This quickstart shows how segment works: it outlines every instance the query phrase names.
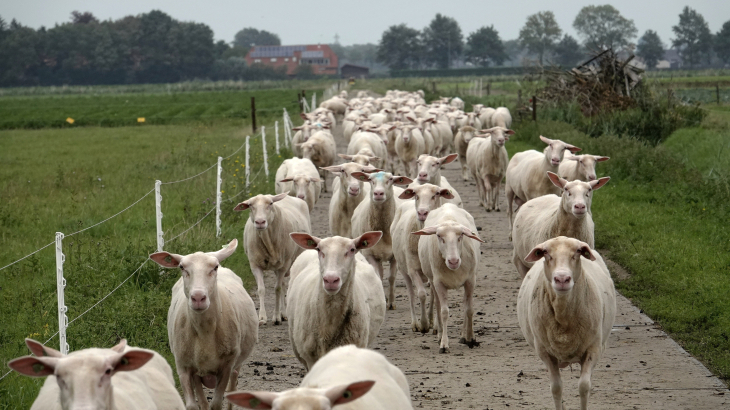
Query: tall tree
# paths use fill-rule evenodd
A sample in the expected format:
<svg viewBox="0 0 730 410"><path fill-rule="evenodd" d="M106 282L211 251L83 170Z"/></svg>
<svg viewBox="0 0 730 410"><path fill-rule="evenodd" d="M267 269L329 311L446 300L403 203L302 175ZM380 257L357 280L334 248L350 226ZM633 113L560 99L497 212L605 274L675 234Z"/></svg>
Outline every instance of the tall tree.
<svg viewBox="0 0 730 410"><path fill-rule="evenodd" d="M617 9L610 5L602 5L600 6L589 6L583 7L574 20L573 26L579 34L584 40L584 44L588 47L602 49L612 48L616 50L625 49L629 48L632 40L637 34L637 30L632 20L624 18Z"/></svg>
<svg viewBox="0 0 730 410"><path fill-rule="evenodd" d="M249 27L250 28L245 28L236 33L233 42L235 46L247 49L254 45L260 46L269 45L281 45L281 41L278 35L267 31Z"/></svg>
<svg viewBox="0 0 730 410"><path fill-rule="evenodd" d="M553 49L556 43L560 38L562 31L556 21L552 11L544 11L528 16L526 23L520 31L519 39L521 44L531 52L538 55L540 64L543 64L545 55Z"/></svg>
<svg viewBox="0 0 730 410"><path fill-rule="evenodd" d="M508 57L505 51L504 45L497 31L493 26L485 26L470 34L467 40L467 48L465 53L466 59L474 64L486 67L493 63L500 66Z"/></svg>
<svg viewBox="0 0 730 410"><path fill-rule="evenodd" d="M679 16L680 20L678 25L671 27L676 36L672 41L673 46L677 49L683 61L691 67L701 62L703 57L709 57L709 53L712 47L712 36L707 23L702 15L695 10L686 6Z"/></svg>
<svg viewBox="0 0 730 410"><path fill-rule="evenodd" d="M71 22L74 24L82 24L97 23L100 21L90 12L86 12L82 13L78 11L73 11L71 14Z"/></svg>
<svg viewBox="0 0 730 410"><path fill-rule="evenodd" d="M586 57L584 51L579 43L571 36L566 33L559 43L558 42L554 49L554 61L563 67L573 67Z"/></svg>
<svg viewBox="0 0 730 410"><path fill-rule="evenodd" d="M418 67L421 57L422 45L419 31L408 27L404 24L389 27L383 34L377 47L376 60L377 61L387 66L392 70L400 70Z"/></svg>
<svg viewBox="0 0 730 410"><path fill-rule="evenodd" d="M523 48L518 38L511 40L504 41L505 52L507 56L507 63L511 66L516 66L520 64L520 56L523 51Z"/></svg>
<svg viewBox="0 0 730 410"><path fill-rule="evenodd" d="M716 34L714 47L715 51L720 59L726 64L730 63L730 21L726 21L723 25L720 31Z"/></svg>
<svg viewBox="0 0 730 410"><path fill-rule="evenodd" d="M641 38L639 39L637 47L637 55L643 59L648 68L655 68L659 60L663 57L665 52L664 45L656 32L652 30L647 30Z"/></svg>
<svg viewBox="0 0 730 410"><path fill-rule="evenodd" d="M431 22L423 31L423 42L425 49L426 63L442 69L450 68L452 62L462 55L463 49L463 36L459 25L455 19L442 15L438 13Z"/></svg>

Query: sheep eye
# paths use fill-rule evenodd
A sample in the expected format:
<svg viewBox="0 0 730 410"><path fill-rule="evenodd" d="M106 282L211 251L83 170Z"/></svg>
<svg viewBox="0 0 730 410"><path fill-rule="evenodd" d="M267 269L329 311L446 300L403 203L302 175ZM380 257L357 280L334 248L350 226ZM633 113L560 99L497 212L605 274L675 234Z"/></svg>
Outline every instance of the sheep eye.
<svg viewBox="0 0 730 410"><path fill-rule="evenodd" d="M179 265L179 267L181 270L185 270L184 269L183 265Z"/></svg>
<svg viewBox="0 0 730 410"><path fill-rule="evenodd" d="M110 373L111 375L111 369L107 369L105 372L105 374L109 375Z"/></svg>
<svg viewBox="0 0 730 410"><path fill-rule="evenodd" d="M218 270L219 266L218 264L213 270L216 271Z"/></svg>
<svg viewBox="0 0 730 410"><path fill-rule="evenodd" d="M350 252L354 253L355 252L355 248L351 248L350 251Z"/></svg>

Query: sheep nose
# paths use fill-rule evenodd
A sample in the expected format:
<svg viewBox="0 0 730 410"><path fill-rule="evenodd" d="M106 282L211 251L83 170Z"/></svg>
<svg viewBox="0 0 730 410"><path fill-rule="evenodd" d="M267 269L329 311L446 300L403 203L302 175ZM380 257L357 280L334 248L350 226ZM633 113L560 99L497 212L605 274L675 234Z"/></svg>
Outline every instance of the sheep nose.
<svg viewBox="0 0 730 410"><path fill-rule="evenodd" d="M447 262L448 262L449 267L458 267L460 264L460 258L449 258Z"/></svg>
<svg viewBox="0 0 730 410"><path fill-rule="evenodd" d="M571 276L564 274L560 274L555 276L554 280L556 284L565 285L569 284L571 280Z"/></svg>
<svg viewBox="0 0 730 410"><path fill-rule="evenodd" d="M298 193L297 198L302 199L306 198L305 197L305 195L303 194L299 194Z"/></svg>
<svg viewBox="0 0 730 410"><path fill-rule="evenodd" d="M421 180L427 180L428 178L428 174L423 172L420 172L418 176L418 179Z"/></svg>
<svg viewBox="0 0 730 410"><path fill-rule="evenodd" d="M574 208L578 211L585 211L587 205L578 203L579 204L574 204Z"/></svg>
<svg viewBox="0 0 730 410"><path fill-rule="evenodd" d="M589 175L588 177L589 181L593 181L596 180L596 175Z"/></svg>
<svg viewBox="0 0 730 410"><path fill-rule="evenodd" d="M193 304L194 305L199 305L205 302L207 298L206 294L201 290L192 291L190 297Z"/></svg>
<svg viewBox="0 0 730 410"><path fill-rule="evenodd" d="M385 192L381 190L374 190L373 193L374 198L379 199L381 199L385 197Z"/></svg>
<svg viewBox="0 0 730 410"><path fill-rule="evenodd" d="M421 221L425 221L429 213L429 210L419 210L417 211L418 215L418 219Z"/></svg>
<svg viewBox="0 0 730 410"><path fill-rule="evenodd" d="M336 289L339 285L340 281L340 277L335 275L324 275L323 278L325 289L332 290Z"/></svg>

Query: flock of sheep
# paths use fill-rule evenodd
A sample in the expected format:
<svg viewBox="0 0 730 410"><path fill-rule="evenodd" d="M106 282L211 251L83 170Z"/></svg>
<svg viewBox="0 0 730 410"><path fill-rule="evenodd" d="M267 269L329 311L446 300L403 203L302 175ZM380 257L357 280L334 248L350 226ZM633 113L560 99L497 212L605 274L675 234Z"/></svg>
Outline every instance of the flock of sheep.
<svg viewBox="0 0 730 410"><path fill-rule="evenodd" d="M473 295L481 252L475 220L463 207L461 198L439 169L458 158L464 180L475 180L481 204L488 211L499 211L499 187L505 177L513 261L523 280L517 300L518 321L524 336L548 368L556 409L563 409L560 369L576 362L582 367L579 388L582 409L586 409L591 387L591 373L606 347L616 311L615 291L608 269L594 246L594 227L591 215L592 194L610 179L596 177L595 164L609 158L590 155L572 155L581 149L559 140L540 137L548 145L543 152L525 151L508 158L505 146L512 132L509 109L474 106L474 112L465 113L463 100L445 98L426 104L423 92L390 91L376 99L363 92L348 101L346 92L323 102L319 108L306 115L293 140L296 157L284 161L276 174L276 194L254 196L234 208L251 212L244 228L243 245L258 287L259 312L237 274L219 265L238 248L236 238L220 251L187 255L159 252L149 257L163 267L179 269L182 276L173 288L167 324L170 345L183 391L184 404L176 390L171 368L157 352L127 346L125 341L109 349L86 349L65 355L28 338L25 342L34 354L10 361L9 366L23 375L48 378L31 409L222 409L223 399L247 409L305 410L412 409L406 375L373 349L388 309L394 309L394 282L398 271L403 276L410 299L411 331L438 334L439 353L449 353L449 323L448 290L464 289L464 320L458 341L472 348L479 345L473 331ZM292 351L308 372L298 388L282 392L235 392L240 369L258 341L259 327L270 321L265 308L264 270L276 273L274 325L287 320ZM330 238L311 236L310 212L327 186L327 175L334 174L329 214ZM348 152L338 154L332 129L340 120ZM384 263L389 264L387 296L383 288ZM203 387L215 389L209 405ZM335 166L337 155L347 162Z"/></svg>

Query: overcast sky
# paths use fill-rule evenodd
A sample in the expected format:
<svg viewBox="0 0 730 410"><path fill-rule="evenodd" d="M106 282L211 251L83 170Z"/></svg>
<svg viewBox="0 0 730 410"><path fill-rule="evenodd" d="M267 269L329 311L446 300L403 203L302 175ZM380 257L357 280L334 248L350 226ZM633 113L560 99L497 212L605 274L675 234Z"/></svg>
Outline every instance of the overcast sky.
<svg viewBox="0 0 730 410"><path fill-rule="evenodd" d="M648 29L657 31L663 42L668 45L673 35L670 27L677 24L679 12L688 4L704 16L712 32L717 32L725 21L730 20L730 0L620 0L602 1L561 0L553 2L534 0L490 1L460 0L425 0L417 1L373 0L364 1L332 0L311 1L293 0L240 1L230 0L208 0L198 1L156 0L95 1L85 0L5 0L0 3L0 16L7 21L15 18L24 25L36 28L67 22L72 11L91 11L98 19L117 19L130 14L134 15L159 9L179 20L205 23L213 29L216 40L232 41L236 32L245 27L264 29L278 34L284 44L332 43L335 35L339 33L340 43L344 45L378 42L383 31L392 25L403 23L420 30L438 13L455 18L461 26L464 37L482 26L494 25L504 41L516 38L528 15L545 10L553 10L563 31L576 37L571 24L579 10L586 5L611 3L626 17L634 20L640 36Z"/></svg>

